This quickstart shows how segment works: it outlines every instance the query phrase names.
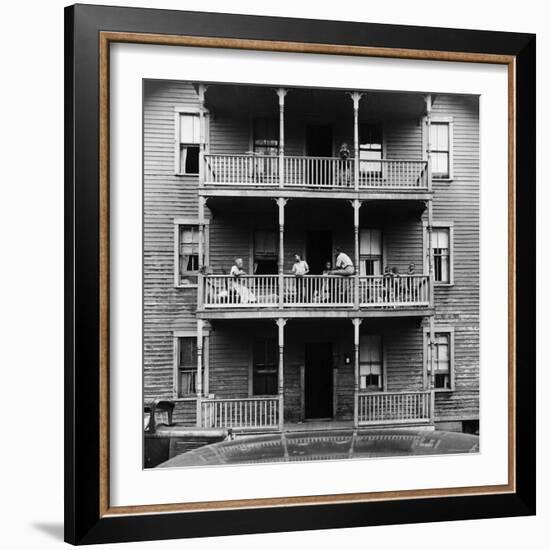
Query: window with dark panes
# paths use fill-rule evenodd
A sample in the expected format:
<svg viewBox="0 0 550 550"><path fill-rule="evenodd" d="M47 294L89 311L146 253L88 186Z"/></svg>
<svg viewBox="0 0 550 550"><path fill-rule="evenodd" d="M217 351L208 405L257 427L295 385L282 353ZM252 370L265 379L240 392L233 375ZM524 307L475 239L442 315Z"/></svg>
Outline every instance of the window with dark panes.
<svg viewBox="0 0 550 550"><path fill-rule="evenodd" d="M179 241L178 245L179 259L179 285L192 284L196 284L199 267L199 233L198 226L194 225L180 225L178 229L178 237Z"/></svg>
<svg viewBox="0 0 550 550"><path fill-rule="evenodd" d="M278 354L277 343L274 338L259 338L254 341L253 354L253 395L274 395L278 393Z"/></svg>
<svg viewBox="0 0 550 550"><path fill-rule="evenodd" d="M181 113L179 121L179 141L180 145L179 150L179 172L183 174L199 174L199 168L200 134L200 118L198 114Z"/></svg>
<svg viewBox="0 0 550 550"><path fill-rule="evenodd" d="M382 339L380 335L366 335L364 334L360 336L360 351L359 378L361 390L378 390L382 388Z"/></svg>
<svg viewBox="0 0 550 550"><path fill-rule="evenodd" d="M360 229L360 276L371 275L380 275L382 272L382 231L377 229Z"/></svg>
<svg viewBox="0 0 550 550"><path fill-rule="evenodd" d="M435 178L450 178L450 126L448 122L431 122L430 127L430 145L432 165L432 176Z"/></svg>
<svg viewBox="0 0 550 550"><path fill-rule="evenodd" d="M178 374L177 387L177 393L178 397L183 397L196 394L197 357L197 339L194 337L179 337L177 341L177 370Z"/></svg>
<svg viewBox="0 0 550 550"><path fill-rule="evenodd" d="M432 233L432 244L434 268L434 281L442 283L450 283L450 232L449 228L433 228Z"/></svg>
<svg viewBox="0 0 550 550"><path fill-rule="evenodd" d="M436 332L433 346L434 354L434 360L435 388L440 389L451 389L451 359L450 338L450 334L445 332ZM428 344L428 368L431 364L431 350Z"/></svg>
<svg viewBox="0 0 550 550"><path fill-rule="evenodd" d="M261 275L278 274L278 232L270 229L261 229L254 232L254 274Z"/></svg>
<svg viewBox="0 0 550 550"><path fill-rule="evenodd" d="M382 170L383 139L382 132L382 124L378 122L374 123L361 123L359 126L359 146L360 172L372 174L380 174Z"/></svg>

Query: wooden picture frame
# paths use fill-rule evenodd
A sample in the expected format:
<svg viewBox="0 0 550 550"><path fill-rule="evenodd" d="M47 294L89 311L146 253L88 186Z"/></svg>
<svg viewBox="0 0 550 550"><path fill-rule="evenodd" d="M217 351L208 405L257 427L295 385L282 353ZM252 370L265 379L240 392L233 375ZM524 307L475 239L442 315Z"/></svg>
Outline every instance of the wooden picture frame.
<svg viewBox="0 0 550 550"><path fill-rule="evenodd" d="M83 544L375 525L529 515L535 514L535 57L535 36L528 34L415 27L146 9L77 5L65 10L65 230L65 540L73 544ZM509 257L509 347L508 384L509 410L508 484L495 486L261 499L254 500L111 507L109 495L109 46L116 42L219 48L503 64L508 67L510 100L508 105L509 157L508 187Z"/></svg>

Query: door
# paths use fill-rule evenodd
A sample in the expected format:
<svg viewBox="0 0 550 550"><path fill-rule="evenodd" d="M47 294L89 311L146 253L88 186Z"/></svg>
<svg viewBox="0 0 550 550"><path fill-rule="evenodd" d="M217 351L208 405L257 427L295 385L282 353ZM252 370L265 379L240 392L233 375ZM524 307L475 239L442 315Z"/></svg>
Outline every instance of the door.
<svg viewBox="0 0 550 550"><path fill-rule="evenodd" d="M331 157L333 153L333 142L332 127L329 125L324 125L317 124L313 125L308 125L306 129L306 156L323 157Z"/></svg>
<svg viewBox="0 0 550 550"><path fill-rule="evenodd" d="M308 263L310 270L310 274L315 275L320 275L327 268L327 264L332 262L332 237L330 231L311 231L307 233L306 244L306 260ZM333 267L331 263L331 268Z"/></svg>
<svg viewBox="0 0 550 550"><path fill-rule="evenodd" d="M306 344L305 353L305 378L304 382L305 404L305 415L306 419L333 418L333 393L332 352L332 347L331 343L322 343L316 342Z"/></svg>
<svg viewBox="0 0 550 550"><path fill-rule="evenodd" d="M309 157L332 157L333 151L333 142L332 127L328 125L308 125L306 129L306 155ZM323 158L313 158L307 160L305 179L309 185L320 186L328 186L332 185L332 176L331 161Z"/></svg>

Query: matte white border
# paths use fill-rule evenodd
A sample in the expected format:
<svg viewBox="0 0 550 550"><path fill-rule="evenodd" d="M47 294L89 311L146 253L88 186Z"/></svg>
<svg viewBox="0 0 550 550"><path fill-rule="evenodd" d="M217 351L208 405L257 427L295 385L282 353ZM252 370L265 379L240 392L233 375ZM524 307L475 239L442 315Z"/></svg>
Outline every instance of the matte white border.
<svg viewBox="0 0 550 550"><path fill-rule="evenodd" d="M507 482L507 244L507 67L495 65L369 58L121 44L113 44L111 48L111 445L111 506L254 498L502 484ZM481 417L482 451L475 455L375 459L340 462L321 462L163 470L143 470L141 465L142 411L141 263L142 161L142 78L275 84L367 89L400 90L480 94L481 154Z"/></svg>

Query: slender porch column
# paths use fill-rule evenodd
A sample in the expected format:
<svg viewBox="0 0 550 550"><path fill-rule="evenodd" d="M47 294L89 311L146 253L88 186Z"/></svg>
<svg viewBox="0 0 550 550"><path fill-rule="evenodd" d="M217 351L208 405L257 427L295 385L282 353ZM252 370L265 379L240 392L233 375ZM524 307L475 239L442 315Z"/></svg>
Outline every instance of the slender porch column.
<svg viewBox="0 0 550 550"><path fill-rule="evenodd" d="M355 190L359 190L359 103L363 94L359 92L353 92L350 94L353 102L354 116L354 182Z"/></svg>
<svg viewBox="0 0 550 550"><path fill-rule="evenodd" d="M285 102L285 98L287 90L283 88L278 88L277 93L279 100L279 187L284 187L285 178L284 177L284 161L285 139L284 114Z"/></svg>
<svg viewBox="0 0 550 550"><path fill-rule="evenodd" d="M362 204L362 201L355 199L351 201L354 211L354 263L355 267L354 280L354 308L359 310L359 264L360 260L359 239L359 220L360 208Z"/></svg>
<svg viewBox="0 0 550 550"><path fill-rule="evenodd" d="M282 432L284 421L284 326L286 325L287 319L279 318L275 321L278 327L278 347L279 351L278 372L278 384L279 406L279 428Z"/></svg>
<svg viewBox="0 0 550 550"><path fill-rule="evenodd" d="M434 309L434 279L433 236L433 199L430 197L427 202L428 223L427 224L427 255L429 279L429 299L430 307ZM429 318L429 340L428 344L429 352L429 387L431 391L430 400L430 411L432 423L435 418L435 372L434 367L435 333L435 320L433 311ZM426 151L428 166L428 190L432 191L432 176L431 129L431 122L432 100L431 94L427 94L425 98L426 108Z"/></svg>
<svg viewBox="0 0 550 550"><path fill-rule="evenodd" d="M199 188L203 187L205 178L204 169L204 157L206 146L206 128L205 105L205 94L207 86L203 84L199 84L198 90L199 110Z"/></svg>
<svg viewBox="0 0 550 550"><path fill-rule="evenodd" d="M353 318L352 321L354 328L354 427L357 428L359 423L359 416L358 411L359 399L358 395L359 391L359 374L360 352L360 326L363 320L359 318Z"/></svg>
<svg viewBox="0 0 550 550"><path fill-rule="evenodd" d="M204 321L201 319L197 319L197 372L195 384L196 396L196 421L197 427L201 427L202 423L202 405L201 403L203 390L202 385L203 357L203 335Z"/></svg>
<svg viewBox="0 0 550 550"><path fill-rule="evenodd" d="M279 291L279 308L282 309L284 304L284 237L285 215L285 206L288 200L281 197L275 200L278 206L279 228L279 246L278 269L278 275L279 279L278 283Z"/></svg>
<svg viewBox="0 0 550 550"><path fill-rule="evenodd" d="M206 198L199 194L198 201L198 229L199 233L198 238L198 255L197 296L197 305L198 309L202 309L204 304L204 272L207 262L205 256L205 212Z"/></svg>

